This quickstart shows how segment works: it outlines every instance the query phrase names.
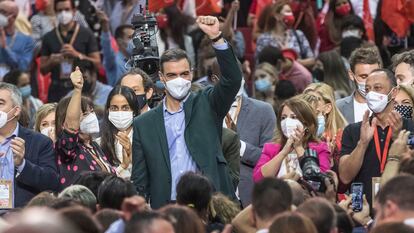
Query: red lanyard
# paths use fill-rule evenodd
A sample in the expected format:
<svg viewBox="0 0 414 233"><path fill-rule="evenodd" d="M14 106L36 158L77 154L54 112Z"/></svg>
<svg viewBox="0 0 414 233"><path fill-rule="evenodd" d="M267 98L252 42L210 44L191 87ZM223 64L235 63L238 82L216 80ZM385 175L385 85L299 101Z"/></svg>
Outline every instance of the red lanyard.
<svg viewBox="0 0 414 233"><path fill-rule="evenodd" d="M380 163L380 168L381 174L383 173L385 166L390 143L392 135L392 130L390 126L388 129L388 132L386 138L384 149L382 155L382 159L381 156L381 151L379 139L378 132L377 128L375 128L374 135L374 141L376 149L377 156Z"/></svg>

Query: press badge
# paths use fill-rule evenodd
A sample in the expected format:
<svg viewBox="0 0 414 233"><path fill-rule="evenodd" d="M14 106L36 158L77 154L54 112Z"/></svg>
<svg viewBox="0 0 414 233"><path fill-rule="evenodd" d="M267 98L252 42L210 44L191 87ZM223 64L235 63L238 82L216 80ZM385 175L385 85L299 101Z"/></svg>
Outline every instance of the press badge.
<svg viewBox="0 0 414 233"><path fill-rule="evenodd" d="M70 62L67 60L66 60L62 62L61 65L60 70L61 68L60 77L62 79L69 79L70 77L70 75L72 71L72 62Z"/></svg>
<svg viewBox="0 0 414 233"><path fill-rule="evenodd" d="M13 188L13 184L11 180L6 180L2 179L4 180L0 180L0 209L9 209L13 208L12 199Z"/></svg>

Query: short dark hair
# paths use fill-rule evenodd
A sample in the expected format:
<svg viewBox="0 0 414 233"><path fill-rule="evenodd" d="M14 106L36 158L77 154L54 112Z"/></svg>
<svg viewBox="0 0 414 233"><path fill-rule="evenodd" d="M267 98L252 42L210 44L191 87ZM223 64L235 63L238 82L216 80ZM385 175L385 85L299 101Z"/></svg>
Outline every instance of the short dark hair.
<svg viewBox="0 0 414 233"><path fill-rule="evenodd" d="M75 7L74 0L54 0L54 10L56 10L56 7L59 2L64 2L69 1L71 4L73 10Z"/></svg>
<svg viewBox="0 0 414 233"><path fill-rule="evenodd" d="M336 225L336 214L334 209L331 204L326 199L320 198L311 198L306 201L298 207L297 211L305 215L310 218L315 225L319 233L329 233Z"/></svg>
<svg viewBox="0 0 414 233"><path fill-rule="evenodd" d="M411 51L406 51L402 53L398 54L395 54L392 58L392 70L395 72L396 67L400 64L403 63L407 63L410 67L412 73L414 76L414 50L409 50Z"/></svg>
<svg viewBox="0 0 414 233"><path fill-rule="evenodd" d="M266 62L275 66L280 59L282 62L286 60L285 59L282 52L279 48L272 46L265 46L258 55L258 63L260 64Z"/></svg>
<svg viewBox="0 0 414 233"><path fill-rule="evenodd" d="M118 81L116 85L121 85L122 80L127 76L132 75L139 75L141 76L143 81L144 91L147 92L150 88L154 88L154 83L150 77L146 72L139 68L135 67L132 67L128 72L124 73Z"/></svg>
<svg viewBox="0 0 414 233"><path fill-rule="evenodd" d="M170 49L165 51L160 58L160 62L159 63L161 72L163 72L163 64L167 62L172 62L179 61L183 59L186 59L191 67L191 62L187 54L184 50L177 48L173 48L175 49Z"/></svg>
<svg viewBox="0 0 414 233"><path fill-rule="evenodd" d="M349 61L351 71L354 72L355 70L355 66L358 64L378 64L380 68L381 66L382 68L382 64L380 55L377 48L375 47L366 47L362 48L358 48L352 52Z"/></svg>
<svg viewBox="0 0 414 233"><path fill-rule="evenodd" d="M347 213L344 209L337 204L333 204L334 209L336 213L336 219L338 231L340 233L352 233L354 226L352 219Z"/></svg>
<svg viewBox="0 0 414 233"><path fill-rule="evenodd" d="M115 31L114 35L115 39L116 39L120 38L124 36L124 30L127 29L134 29L134 27L130 24L124 24L119 26L118 26Z"/></svg>
<svg viewBox="0 0 414 233"><path fill-rule="evenodd" d="M203 175L192 172L188 172L182 175L176 187L177 197L177 203L181 205L189 205L193 207L199 214L206 211L212 197L213 192L213 188L211 183L209 179Z"/></svg>
<svg viewBox="0 0 414 233"><path fill-rule="evenodd" d="M100 224L102 225L104 233L108 228L109 228L111 224L118 220L121 216L121 212L113 209L102 209L95 213L95 217Z"/></svg>
<svg viewBox="0 0 414 233"><path fill-rule="evenodd" d="M252 204L255 214L262 219L267 220L271 219L276 215L290 209L292 204L293 200L292 192L289 185L284 181L280 179L272 178L265 178L254 185L252 196Z"/></svg>
<svg viewBox="0 0 414 233"><path fill-rule="evenodd" d="M392 73L389 69L383 68L379 68L381 69L374 69L371 73L371 74L374 73L381 72L385 73L388 80L389 80L392 87L396 87L397 86L397 82L393 72Z"/></svg>
<svg viewBox="0 0 414 233"><path fill-rule="evenodd" d="M112 176L109 173L101 171L85 171L81 173L79 177L74 183L75 184L83 185L84 186L91 190L95 197L98 197L98 189L101 183L109 176Z"/></svg>
<svg viewBox="0 0 414 233"><path fill-rule="evenodd" d="M12 84L16 86L18 86L19 79L24 72L20 70L16 69L14 69L5 74L3 78L3 81L7 83Z"/></svg>
<svg viewBox="0 0 414 233"><path fill-rule="evenodd" d="M407 210L414 211L414 175L400 175L391 179L382 187L380 189L376 197L376 199L381 206L385 205L386 201L390 200L394 202L401 209Z"/></svg>
<svg viewBox="0 0 414 233"><path fill-rule="evenodd" d="M341 31L346 30L344 29L355 28L361 30L364 35L366 32L366 30L362 18L354 14L350 14L344 18L344 20L341 26Z"/></svg>
<svg viewBox="0 0 414 233"><path fill-rule="evenodd" d="M67 219L71 223L76 227L83 232L94 233L98 233L102 232L102 228L100 224L97 221L89 210L83 207L79 206L75 206L66 208L60 210L59 213Z"/></svg>
<svg viewBox="0 0 414 233"><path fill-rule="evenodd" d="M401 222L389 222L387 223L381 224L372 229L371 233L414 233L414 228Z"/></svg>
<svg viewBox="0 0 414 233"><path fill-rule="evenodd" d="M128 197L131 197L137 194L135 187L132 183L114 175L106 178L99 187L98 191L98 195L97 197L100 208L107 208L116 209L120 210L123 200Z"/></svg>
<svg viewBox="0 0 414 233"><path fill-rule="evenodd" d="M152 211L147 211L149 212L138 212L133 214L131 218L125 225L125 233L144 233L148 232L148 229L151 228L154 221L159 220L163 220L169 222L167 218L163 215L160 213Z"/></svg>

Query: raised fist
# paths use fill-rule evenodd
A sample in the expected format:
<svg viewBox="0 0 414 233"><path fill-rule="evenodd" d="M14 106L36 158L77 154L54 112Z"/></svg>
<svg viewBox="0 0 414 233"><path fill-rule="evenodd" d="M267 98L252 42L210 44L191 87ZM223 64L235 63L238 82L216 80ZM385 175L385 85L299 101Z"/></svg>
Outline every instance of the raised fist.
<svg viewBox="0 0 414 233"><path fill-rule="evenodd" d="M219 20L216 18L218 17L210 16L202 16L198 17L196 22L202 31L207 34L210 39L213 39L217 37L221 33L219 29Z"/></svg>

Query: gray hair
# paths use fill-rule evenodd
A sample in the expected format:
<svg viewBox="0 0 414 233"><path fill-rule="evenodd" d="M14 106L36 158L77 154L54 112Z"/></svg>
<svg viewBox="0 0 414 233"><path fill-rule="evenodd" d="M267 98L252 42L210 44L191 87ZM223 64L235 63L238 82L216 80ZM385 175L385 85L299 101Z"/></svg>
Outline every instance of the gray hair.
<svg viewBox="0 0 414 233"><path fill-rule="evenodd" d="M58 196L58 198L62 198L65 199L65 198L76 201L81 204L81 205L90 209L93 211L96 209L97 200L95 196L90 189L82 185L71 185L63 190Z"/></svg>
<svg viewBox="0 0 414 233"><path fill-rule="evenodd" d="M20 91L15 85L3 82L1 82L0 85L0 90L7 90L10 92L12 101L15 106L17 106L22 107L23 103L23 101L22 96Z"/></svg>

